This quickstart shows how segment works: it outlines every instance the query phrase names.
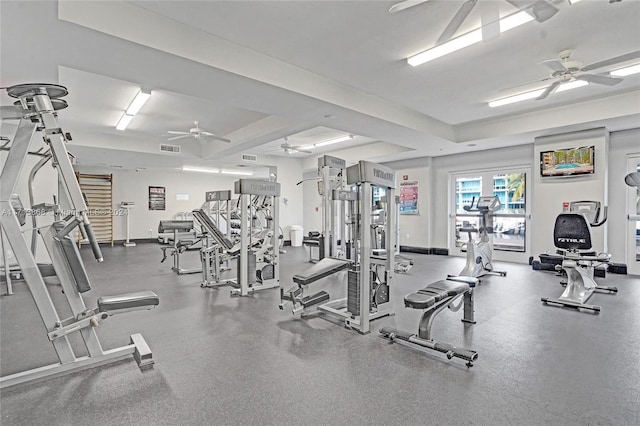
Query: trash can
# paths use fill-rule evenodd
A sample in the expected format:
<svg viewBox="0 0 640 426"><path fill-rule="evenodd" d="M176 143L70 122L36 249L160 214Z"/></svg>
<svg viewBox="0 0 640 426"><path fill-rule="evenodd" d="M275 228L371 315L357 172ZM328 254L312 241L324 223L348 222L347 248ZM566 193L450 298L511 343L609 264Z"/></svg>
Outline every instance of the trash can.
<svg viewBox="0 0 640 426"><path fill-rule="evenodd" d="M294 247L301 247L303 243L303 227L298 225L291 225L290 228L290 233L291 245Z"/></svg>

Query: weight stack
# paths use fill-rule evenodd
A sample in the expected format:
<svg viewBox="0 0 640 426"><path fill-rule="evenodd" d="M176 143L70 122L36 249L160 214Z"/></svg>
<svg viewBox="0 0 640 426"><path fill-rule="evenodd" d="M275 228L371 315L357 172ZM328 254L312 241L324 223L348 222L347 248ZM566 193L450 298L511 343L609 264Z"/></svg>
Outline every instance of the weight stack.
<svg viewBox="0 0 640 426"><path fill-rule="evenodd" d="M360 287L359 283L360 271L348 270L348 281L347 304L347 311L353 315L356 316L360 315Z"/></svg>
<svg viewBox="0 0 640 426"><path fill-rule="evenodd" d="M360 271L356 271L348 270L348 281L347 304L347 311L353 315L356 316L360 315L360 289L361 287L359 281L360 275ZM375 277L373 271L370 271L370 293L369 308L370 310L373 304L374 287L373 283Z"/></svg>
<svg viewBox="0 0 640 426"><path fill-rule="evenodd" d="M247 258L248 258L247 265L247 273L248 281L247 285L249 286L253 285L256 281L256 258L255 253L249 251ZM238 257L237 266L237 274L238 284L240 285L244 284L241 281L241 263Z"/></svg>

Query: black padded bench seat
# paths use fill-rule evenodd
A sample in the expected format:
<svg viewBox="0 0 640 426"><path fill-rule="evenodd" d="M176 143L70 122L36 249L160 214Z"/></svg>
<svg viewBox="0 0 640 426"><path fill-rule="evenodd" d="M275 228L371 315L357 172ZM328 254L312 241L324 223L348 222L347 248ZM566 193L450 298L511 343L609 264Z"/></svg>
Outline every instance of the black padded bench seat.
<svg viewBox="0 0 640 426"><path fill-rule="evenodd" d="M346 269L350 266L351 262L347 260L326 257L321 260L301 273L293 276L293 280L296 284L303 285L307 285L338 272Z"/></svg>
<svg viewBox="0 0 640 426"><path fill-rule="evenodd" d="M159 304L159 298L153 291L145 291L141 292L131 293L112 296L106 296L98 298L97 303L99 312L113 312L118 310L149 309L153 308Z"/></svg>
<svg viewBox="0 0 640 426"><path fill-rule="evenodd" d="M303 237L303 245L307 246L311 246L318 247L319 245L319 239L316 237Z"/></svg>
<svg viewBox="0 0 640 426"><path fill-rule="evenodd" d="M425 309L430 307L444 299L458 295L466 292L470 287L474 287L478 280L472 277L452 277L447 279L435 282L416 292L408 295L404 297L405 307L416 309Z"/></svg>

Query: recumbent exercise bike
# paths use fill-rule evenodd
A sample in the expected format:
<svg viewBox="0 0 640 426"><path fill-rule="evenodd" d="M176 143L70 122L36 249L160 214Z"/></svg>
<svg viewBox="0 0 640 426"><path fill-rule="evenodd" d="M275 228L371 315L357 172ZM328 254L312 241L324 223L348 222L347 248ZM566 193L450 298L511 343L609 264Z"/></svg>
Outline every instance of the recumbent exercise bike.
<svg viewBox="0 0 640 426"><path fill-rule="evenodd" d="M599 266L608 263L610 259L610 254L604 253L596 253L592 252L591 234L590 230L592 226L597 227L605 223L607 219L607 206L602 210L602 217L600 221L600 203L596 201L571 202L570 211L557 216L554 228L554 244L562 256L562 264L555 267L566 274L566 288L558 299L544 297L540 300L545 304L550 303L575 308L581 308L599 312L602 307L595 305L585 304L595 291L617 293L617 287L598 286L594 279L594 269Z"/></svg>

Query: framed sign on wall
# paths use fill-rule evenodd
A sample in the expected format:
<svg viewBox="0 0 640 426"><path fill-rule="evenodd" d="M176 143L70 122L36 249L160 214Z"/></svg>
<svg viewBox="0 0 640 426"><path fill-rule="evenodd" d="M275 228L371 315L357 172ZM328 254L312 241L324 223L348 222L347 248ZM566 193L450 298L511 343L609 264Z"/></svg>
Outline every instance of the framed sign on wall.
<svg viewBox="0 0 640 426"><path fill-rule="evenodd" d="M415 215L419 214L418 207L418 181L413 181L405 180L400 183L400 214L411 215Z"/></svg>
<svg viewBox="0 0 640 426"><path fill-rule="evenodd" d="M149 210L166 210L166 192L165 187L153 186L149 186Z"/></svg>

